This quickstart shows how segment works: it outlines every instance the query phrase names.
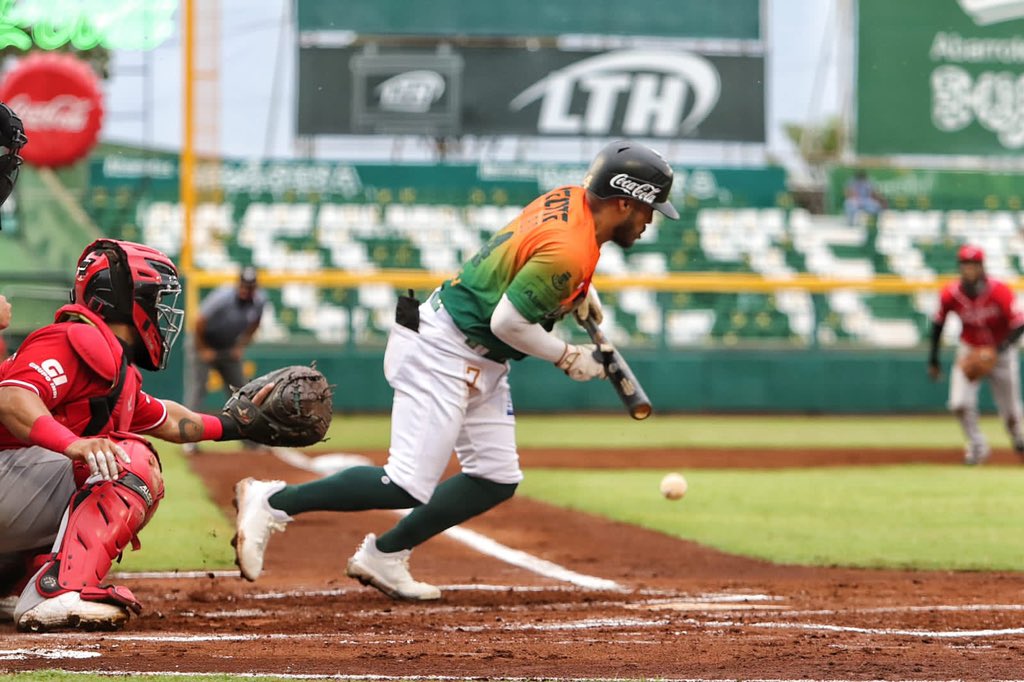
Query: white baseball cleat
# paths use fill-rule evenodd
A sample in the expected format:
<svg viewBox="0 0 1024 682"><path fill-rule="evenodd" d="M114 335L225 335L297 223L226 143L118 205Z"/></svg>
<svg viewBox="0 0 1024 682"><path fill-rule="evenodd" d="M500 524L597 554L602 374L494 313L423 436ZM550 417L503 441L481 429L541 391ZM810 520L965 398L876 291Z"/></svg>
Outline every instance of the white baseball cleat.
<svg viewBox="0 0 1024 682"><path fill-rule="evenodd" d="M45 599L23 613L15 615L18 630L24 632L45 632L62 629L105 630L117 630L129 620L128 610L124 607L108 603L83 600L78 592L67 592L56 597Z"/></svg>
<svg viewBox="0 0 1024 682"><path fill-rule="evenodd" d="M287 523L293 519L283 512L272 508L269 503L268 498L285 487L285 482L279 480L262 481L246 477L235 485L234 505L236 509L236 534L232 541L236 555L236 562L243 577L250 581L255 581L262 572L265 552L270 535L276 531L284 531Z"/></svg>
<svg viewBox="0 0 1024 682"><path fill-rule="evenodd" d="M442 592L435 586L414 580L409 571L408 565L411 549L392 553L384 553L377 549L375 535L371 533L367 535L357 552L348 560L346 574L364 584L376 588L395 600L425 601L438 600Z"/></svg>

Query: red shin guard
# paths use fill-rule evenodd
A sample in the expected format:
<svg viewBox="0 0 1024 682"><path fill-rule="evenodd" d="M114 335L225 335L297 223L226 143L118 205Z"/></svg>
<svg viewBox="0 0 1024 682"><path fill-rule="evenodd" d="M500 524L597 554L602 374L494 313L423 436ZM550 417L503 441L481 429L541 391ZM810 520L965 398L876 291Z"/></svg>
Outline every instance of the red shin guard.
<svg viewBox="0 0 1024 682"><path fill-rule="evenodd" d="M86 486L75 493L55 544L56 552L44 558L44 569L36 576L36 589L42 597L51 598L70 591L79 592L84 600L114 603L130 608L137 613L142 607L127 588L101 585L113 562L130 543L136 550L139 545L137 535L151 517L164 493L158 457L148 442L135 436L117 434L112 437L132 458L116 481L100 481Z"/></svg>

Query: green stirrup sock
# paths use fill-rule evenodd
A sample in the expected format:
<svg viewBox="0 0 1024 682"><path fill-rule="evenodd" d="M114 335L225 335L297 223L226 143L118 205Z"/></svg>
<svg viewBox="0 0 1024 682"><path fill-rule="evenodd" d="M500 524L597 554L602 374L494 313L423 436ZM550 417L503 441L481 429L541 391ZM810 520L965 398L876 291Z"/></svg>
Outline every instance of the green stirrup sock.
<svg viewBox="0 0 1024 682"><path fill-rule="evenodd" d="M298 485L289 485L269 498L270 505L290 515L311 511L356 511L372 509L401 509L415 507L419 502L387 477L382 467L359 466L346 469L325 478Z"/></svg>
<svg viewBox="0 0 1024 682"><path fill-rule="evenodd" d="M512 497L518 484L502 484L463 474L458 474L440 484L436 489L428 503L418 506L391 529L377 539L376 546L381 552L394 552L415 547L435 535L483 512Z"/></svg>

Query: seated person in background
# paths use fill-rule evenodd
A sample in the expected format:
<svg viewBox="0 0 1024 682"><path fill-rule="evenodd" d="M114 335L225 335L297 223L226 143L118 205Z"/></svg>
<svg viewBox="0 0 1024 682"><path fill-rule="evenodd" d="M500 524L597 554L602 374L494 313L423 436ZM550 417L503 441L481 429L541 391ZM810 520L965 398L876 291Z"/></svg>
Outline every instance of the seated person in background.
<svg viewBox="0 0 1024 682"><path fill-rule="evenodd" d="M877 191L864 170L858 170L845 187L845 200L844 205L847 221L851 225L855 224L858 212L863 212L877 217L880 212L887 207L887 201Z"/></svg>

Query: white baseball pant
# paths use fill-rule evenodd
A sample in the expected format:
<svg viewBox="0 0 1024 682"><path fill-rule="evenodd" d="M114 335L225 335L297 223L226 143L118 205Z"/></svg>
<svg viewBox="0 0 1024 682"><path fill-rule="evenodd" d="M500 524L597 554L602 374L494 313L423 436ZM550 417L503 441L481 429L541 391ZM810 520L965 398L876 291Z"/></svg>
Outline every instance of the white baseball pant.
<svg viewBox="0 0 1024 682"><path fill-rule="evenodd" d="M502 484L518 483L523 479L515 443L515 421L508 380L509 363L488 360L469 344L443 307L437 309L428 301L420 306L420 324L418 333L396 324L390 334L384 360L384 375L395 392L392 411L389 457L384 469L389 477L417 500L426 503L440 481L454 449L463 473Z"/></svg>
<svg viewBox="0 0 1024 682"><path fill-rule="evenodd" d="M1024 413L1021 396L1019 368L1019 353L1015 346L999 354L996 364L991 374L987 377L998 412L1011 438L1017 442L1022 439L1021 424ZM951 372L949 388L948 409L957 416L968 442L968 448L975 453L987 451L988 445L979 425L978 394L983 380L969 381L959 365L959 361L971 351L971 346L962 343L958 348Z"/></svg>

